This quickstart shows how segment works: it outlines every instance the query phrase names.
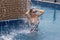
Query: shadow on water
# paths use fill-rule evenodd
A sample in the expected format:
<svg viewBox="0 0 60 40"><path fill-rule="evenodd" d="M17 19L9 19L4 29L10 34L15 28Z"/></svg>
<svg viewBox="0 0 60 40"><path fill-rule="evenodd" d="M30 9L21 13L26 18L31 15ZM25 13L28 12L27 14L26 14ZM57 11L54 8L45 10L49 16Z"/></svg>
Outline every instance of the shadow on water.
<svg viewBox="0 0 60 40"><path fill-rule="evenodd" d="M54 9L53 20L54 22L56 19L56 9Z"/></svg>

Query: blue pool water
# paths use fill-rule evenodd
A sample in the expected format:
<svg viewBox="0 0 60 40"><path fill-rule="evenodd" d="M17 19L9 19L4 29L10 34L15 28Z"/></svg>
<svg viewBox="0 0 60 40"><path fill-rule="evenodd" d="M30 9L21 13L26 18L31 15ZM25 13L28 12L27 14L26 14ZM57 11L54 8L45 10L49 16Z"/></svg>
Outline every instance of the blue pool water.
<svg viewBox="0 0 60 40"><path fill-rule="evenodd" d="M29 32L29 30L28 30L28 25L27 22L25 18L16 19L16 20L7 20L7 21L0 21L0 40L60 40L60 9L58 8L53 7L53 6L56 6L53 4L53 6L51 4L49 4L50 6L45 6L46 4L43 5L39 5L38 3L36 4L36 1L35 2L32 2L33 5L32 7L37 8L37 9L43 9L44 10L44 14L41 17L39 17L39 25L38 25L38 29L39 31L35 33L33 32L31 33ZM42 4L42 3L41 3ZM52 7L51 6L52 6Z"/></svg>

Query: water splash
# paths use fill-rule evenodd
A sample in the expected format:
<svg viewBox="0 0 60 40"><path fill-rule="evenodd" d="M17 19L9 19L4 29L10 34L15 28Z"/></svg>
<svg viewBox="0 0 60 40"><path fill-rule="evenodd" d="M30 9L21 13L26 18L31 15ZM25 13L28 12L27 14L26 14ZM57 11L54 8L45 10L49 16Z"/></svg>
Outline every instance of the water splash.
<svg viewBox="0 0 60 40"><path fill-rule="evenodd" d="M0 39L3 40L13 40L13 38L19 34L27 34L31 32L28 30L12 30L14 31L10 32L10 34L0 36Z"/></svg>

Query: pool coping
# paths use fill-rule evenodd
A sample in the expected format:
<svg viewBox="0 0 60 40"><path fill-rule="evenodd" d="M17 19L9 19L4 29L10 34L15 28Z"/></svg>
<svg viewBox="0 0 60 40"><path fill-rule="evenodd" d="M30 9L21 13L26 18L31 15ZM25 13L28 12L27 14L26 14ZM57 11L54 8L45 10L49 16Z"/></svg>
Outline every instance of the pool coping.
<svg viewBox="0 0 60 40"><path fill-rule="evenodd" d="M0 20L0 22L12 21L16 20L25 19L23 18L17 18L19 19L14 19L4 20Z"/></svg>
<svg viewBox="0 0 60 40"><path fill-rule="evenodd" d="M59 2L55 2L47 1L39 1L42 2L46 2L50 3L59 4L60 6L60 3ZM35 0L35 1L36 1L37 0Z"/></svg>
<svg viewBox="0 0 60 40"><path fill-rule="evenodd" d="M36 6L47 7L48 7L51 8L49 7L60 10L60 4L52 3L48 2L38 1L31 1L33 5L34 4Z"/></svg>

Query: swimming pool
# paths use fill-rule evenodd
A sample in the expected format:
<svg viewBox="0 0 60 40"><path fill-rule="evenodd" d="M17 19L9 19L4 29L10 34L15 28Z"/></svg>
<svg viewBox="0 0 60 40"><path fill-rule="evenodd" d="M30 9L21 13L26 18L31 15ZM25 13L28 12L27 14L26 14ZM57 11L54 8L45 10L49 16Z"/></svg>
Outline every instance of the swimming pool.
<svg viewBox="0 0 60 40"><path fill-rule="evenodd" d="M29 33L29 31L25 31L23 32L19 30L26 29L28 28L27 22L26 24L26 19L24 18L16 19L3 21L0 21L0 40L60 40L60 21L59 23L60 19L60 4L49 3L45 2L37 1L32 1L33 6L32 7L39 9L43 9L45 11L43 15L40 17L39 18L39 23L38 27L39 29L37 30L40 30L36 33Z"/></svg>

